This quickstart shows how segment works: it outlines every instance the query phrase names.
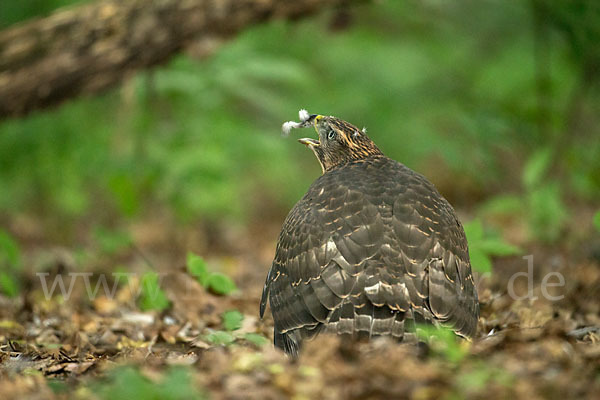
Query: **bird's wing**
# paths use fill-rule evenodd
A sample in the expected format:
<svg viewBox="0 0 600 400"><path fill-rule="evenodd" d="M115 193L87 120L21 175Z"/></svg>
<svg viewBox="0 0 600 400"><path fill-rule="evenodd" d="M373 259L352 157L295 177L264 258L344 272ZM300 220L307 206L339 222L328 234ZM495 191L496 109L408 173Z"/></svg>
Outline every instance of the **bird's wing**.
<svg viewBox="0 0 600 400"><path fill-rule="evenodd" d="M328 321L332 311L355 291L360 273L364 268L364 263L373 257L381 246L384 238L384 226L378 207L369 202L363 194L339 183L339 179L330 179L324 174L311 188L304 198L300 200L287 217L280 235L274 261L266 281L261 302L261 315L263 315L269 295L276 331L285 332L302 327L311 327Z"/></svg>
<svg viewBox="0 0 600 400"><path fill-rule="evenodd" d="M394 322L401 323L405 313L416 312L428 320L439 320L452 325L456 331L469 337L475 330L478 313L478 302L472 278L464 232L451 206L424 177L395 162L394 166L376 179L366 179L362 176L347 176L342 179L332 173L321 176L288 215L280 235L274 261L266 281L261 302L261 317L264 312L269 295L277 335L296 330L298 335L312 335L321 322L333 326L338 333L360 330L377 333L376 321L386 319L379 332L394 334ZM398 327L397 336L403 335L403 327ZM397 313L393 320L389 310ZM384 313L380 316L374 315L380 311Z"/></svg>
<svg viewBox="0 0 600 400"><path fill-rule="evenodd" d="M456 331L466 336L471 336L475 331L479 313L478 301L469 260L467 242L463 228L450 204L444 199L430 182L420 175L409 170L406 182L402 182L403 188L394 191L392 227L393 231L391 246L393 250L386 260L392 265L400 265L405 273L402 278L409 292L412 307L426 317L431 313L433 319L447 323Z"/></svg>

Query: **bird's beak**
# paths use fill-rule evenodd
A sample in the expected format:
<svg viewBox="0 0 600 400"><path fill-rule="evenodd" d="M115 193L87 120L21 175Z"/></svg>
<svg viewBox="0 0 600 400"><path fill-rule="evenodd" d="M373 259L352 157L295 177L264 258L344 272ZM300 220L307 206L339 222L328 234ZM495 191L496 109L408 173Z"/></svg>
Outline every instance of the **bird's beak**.
<svg viewBox="0 0 600 400"><path fill-rule="evenodd" d="M321 143L317 140L310 138L302 138L297 140L299 141L299 142L309 147L313 146L314 147L321 145L319 144Z"/></svg>

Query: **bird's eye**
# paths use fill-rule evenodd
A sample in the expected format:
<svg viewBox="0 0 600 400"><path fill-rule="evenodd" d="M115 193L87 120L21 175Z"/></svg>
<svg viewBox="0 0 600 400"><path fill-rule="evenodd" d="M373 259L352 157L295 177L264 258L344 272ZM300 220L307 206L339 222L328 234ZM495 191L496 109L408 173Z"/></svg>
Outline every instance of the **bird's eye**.
<svg viewBox="0 0 600 400"><path fill-rule="evenodd" d="M336 135L335 131L331 130L329 131L327 136L329 140L333 140L336 136Z"/></svg>

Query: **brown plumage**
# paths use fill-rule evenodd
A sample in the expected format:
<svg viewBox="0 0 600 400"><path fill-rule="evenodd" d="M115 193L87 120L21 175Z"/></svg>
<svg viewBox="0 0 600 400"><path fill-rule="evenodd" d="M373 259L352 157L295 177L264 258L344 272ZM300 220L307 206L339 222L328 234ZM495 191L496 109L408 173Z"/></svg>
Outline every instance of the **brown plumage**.
<svg viewBox="0 0 600 400"><path fill-rule="evenodd" d="M299 139L314 152L322 167L323 173L290 212L285 221L278 241L274 261L266 279L260 306L261 318L269 298L274 321L274 344L290 354L297 357L302 341L324 330L338 334L389 335L404 341L412 334L415 321L449 325L459 334L468 337L474 334L479 316L479 305L470 265L467 242L462 226L451 206L426 178L403 165L385 156L363 131L340 119L313 115L304 124L314 124L320 139Z"/></svg>

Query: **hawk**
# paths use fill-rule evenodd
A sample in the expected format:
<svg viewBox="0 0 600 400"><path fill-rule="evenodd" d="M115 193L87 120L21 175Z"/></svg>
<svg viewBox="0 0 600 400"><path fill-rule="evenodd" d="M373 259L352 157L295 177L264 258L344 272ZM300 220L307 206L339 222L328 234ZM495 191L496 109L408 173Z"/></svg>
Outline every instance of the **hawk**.
<svg viewBox="0 0 600 400"><path fill-rule="evenodd" d="M475 332L479 315L479 304L470 264L467 240L462 226L453 208L427 179L404 165L385 156L363 130L333 116L311 115L302 109L299 122L284 123L284 132L293 127L314 126L319 139L305 138L298 140L312 150L321 165L323 173L311 186L286 217L279 237L273 262L266 278L260 305L260 315L262 319L268 299L274 320L274 344L292 356L297 357L302 341L323 331L362 336L388 335L406 341L417 322L449 326L459 335L470 338Z"/></svg>

